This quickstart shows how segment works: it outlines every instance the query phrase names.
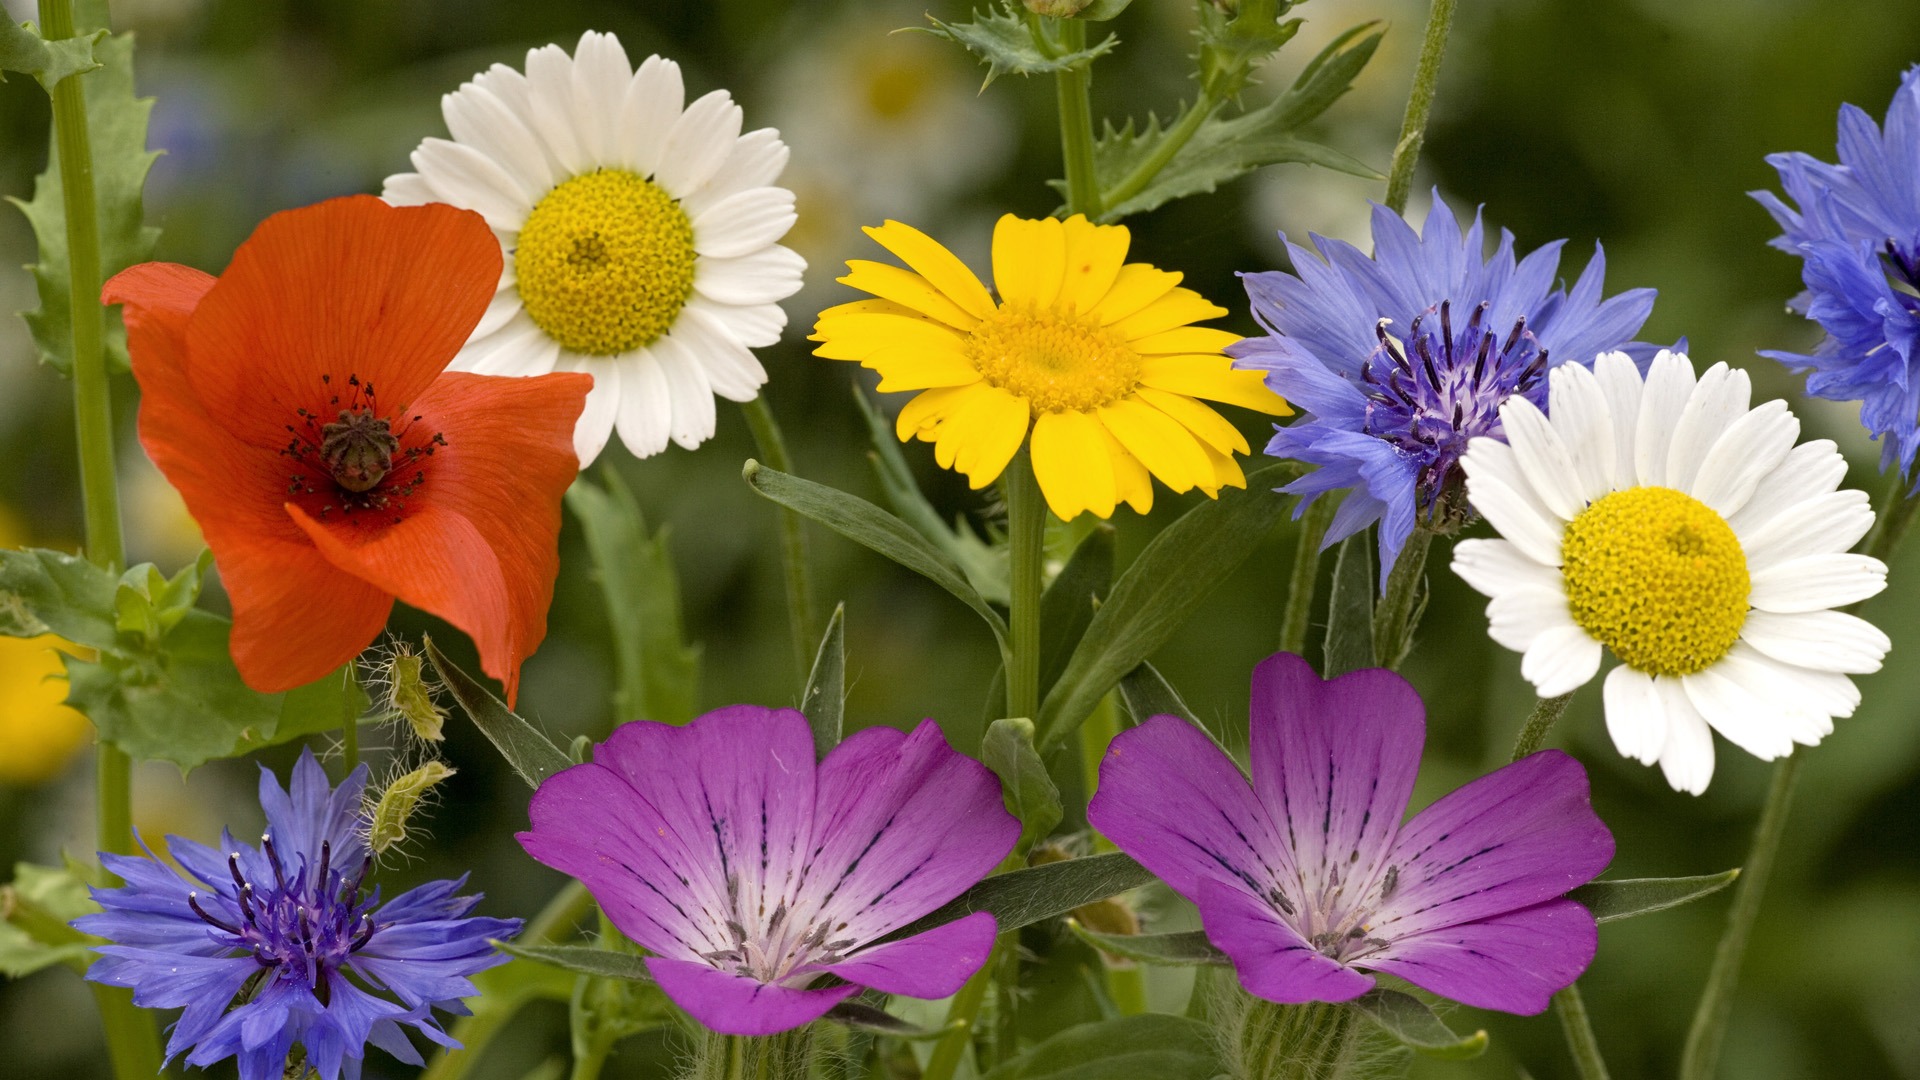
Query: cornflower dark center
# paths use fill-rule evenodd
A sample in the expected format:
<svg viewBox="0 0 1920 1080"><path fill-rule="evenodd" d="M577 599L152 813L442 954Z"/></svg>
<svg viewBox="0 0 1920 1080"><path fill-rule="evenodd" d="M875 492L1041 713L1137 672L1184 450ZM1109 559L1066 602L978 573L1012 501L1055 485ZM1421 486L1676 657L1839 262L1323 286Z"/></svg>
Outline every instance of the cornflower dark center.
<svg viewBox="0 0 1920 1080"><path fill-rule="evenodd" d="M1388 332L1392 320L1382 319L1374 327L1378 345L1362 366L1362 390L1368 398L1364 431L1393 444L1419 467L1417 486L1420 509L1434 517L1455 512L1441 504L1442 497L1459 486L1458 462L1474 436L1504 436L1498 407L1517 393L1543 406L1549 355L1528 328L1525 316L1518 317L1504 337L1485 324L1490 303L1477 304L1464 326L1455 327L1450 301L1443 301L1414 318L1403 341Z"/></svg>
<svg viewBox="0 0 1920 1080"><path fill-rule="evenodd" d="M287 493L324 521L334 514L386 513L396 525L402 519L406 501L427 478L422 462L447 442L439 432L426 439L407 439L419 415L408 418L397 427L380 405L374 385L349 374L344 393L338 391L330 375L320 376L327 398L324 411L296 408L297 423L285 425L291 439L280 452L298 465L290 475Z"/></svg>
<svg viewBox="0 0 1920 1080"><path fill-rule="evenodd" d="M1920 314L1920 238L1916 238L1914 243L1904 250L1892 237L1886 241L1881 259L1889 283L1897 293L1902 294L1906 308L1916 314Z"/></svg>
<svg viewBox="0 0 1920 1080"><path fill-rule="evenodd" d="M372 863L370 854L352 871L332 866L331 844L323 840L317 865L286 866L269 834L262 836L262 848L272 871L273 881L249 881L237 852L229 854L228 865L235 889L221 895L236 911L226 910L227 905L202 903L202 893L189 892L188 904L207 925L231 938L230 946L251 952L261 969L239 993L246 1000L266 978L288 979L309 987L324 1007L330 996L329 974L339 969L354 953L365 947L379 929L371 911L378 903L378 891L362 897L361 890Z"/></svg>

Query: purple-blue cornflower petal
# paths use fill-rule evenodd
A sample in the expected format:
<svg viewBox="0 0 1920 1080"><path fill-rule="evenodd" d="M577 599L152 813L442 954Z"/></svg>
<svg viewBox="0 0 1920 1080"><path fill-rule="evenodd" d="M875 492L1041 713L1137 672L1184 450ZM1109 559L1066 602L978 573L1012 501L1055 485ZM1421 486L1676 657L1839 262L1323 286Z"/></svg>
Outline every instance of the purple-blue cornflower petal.
<svg viewBox="0 0 1920 1080"><path fill-rule="evenodd" d="M1402 978L1440 996L1472 1006L1526 1015L1545 1011L1553 994L1573 982L1589 966L1597 948L1597 928L1592 915L1577 902L1561 899L1400 940L1367 960L1368 966Z"/></svg>
<svg viewBox="0 0 1920 1080"><path fill-rule="evenodd" d="M671 999L711 1030L728 1035L756 1036L776 1034L804 1025L819 1018L838 1003L860 992L861 986L850 984L820 989L798 989L723 971L703 962L656 956L645 959L649 973Z"/></svg>
<svg viewBox="0 0 1920 1080"><path fill-rule="evenodd" d="M1248 892L1243 885L1212 878L1202 880L1195 900L1208 940L1228 956L1242 985L1253 995L1286 1005L1315 1001L1339 1002L1357 997L1375 986L1374 979L1317 950L1288 923L1274 918L1272 905Z"/></svg>
<svg viewBox="0 0 1920 1080"><path fill-rule="evenodd" d="M996 919L988 912L977 912L911 936L858 951L844 962L823 966L822 970L848 981L886 993L928 999L941 999L958 992L967 979L986 962L997 932Z"/></svg>

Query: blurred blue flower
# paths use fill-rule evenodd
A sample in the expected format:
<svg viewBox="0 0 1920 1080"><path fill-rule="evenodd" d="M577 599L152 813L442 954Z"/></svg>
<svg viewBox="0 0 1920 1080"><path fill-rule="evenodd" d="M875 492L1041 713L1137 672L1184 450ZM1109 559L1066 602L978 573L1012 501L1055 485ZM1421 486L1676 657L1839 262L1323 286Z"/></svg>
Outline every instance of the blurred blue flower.
<svg viewBox="0 0 1920 1080"><path fill-rule="evenodd" d="M413 1065L423 1061L399 1026L409 1024L440 1045L457 1046L431 1013L435 1007L464 1014L460 999L477 993L468 976L505 961L488 942L517 933L520 921L464 917L480 898L455 896L465 880L432 882L381 904L379 891L361 892L373 860L366 844L362 796L368 771L362 765L334 790L309 750L296 764L289 792L263 767L259 794L268 823L258 850L224 833L220 852L181 837L168 837L170 852L191 878L153 859L102 854L103 864L127 883L121 888L92 890L104 911L75 920L77 929L108 939L87 975L93 981L132 989L137 1006L185 1009L170 1035L166 1055L202 1067L236 1056L242 1080L281 1080L296 1046L305 1065L325 1080L358 1079L368 1042Z"/></svg>
<svg viewBox="0 0 1920 1080"><path fill-rule="evenodd" d="M1881 127L1859 107L1843 104L1838 118L1838 166L1799 152L1768 155L1794 208L1767 190L1750 193L1769 211L1785 232L1770 244L1802 258L1805 291L1788 304L1790 309L1819 323L1827 335L1812 352L1762 351L1793 370L1809 372L1807 393L1820 398L1862 402L1861 419L1875 439L1882 439L1882 470L1896 462L1909 477L1920 445L1920 226L1920 64L1907 70Z"/></svg>
<svg viewBox="0 0 1920 1080"><path fill-rule="evenodd" d="M1351 244L1314 235L1315 251L1287 242L1295 272L1242 273L1255 317L1268 332L1228 348L1240 367L1265 370L1267 384L1305 414L1276 433L1266 453L1320 467L1280 490L1303 496L1295 516L1322 494L1350 488L1324 537L1328 546L1379 521L1380 582L1384 583L1420 514L1442 523L1464 511L1458 462L1472 437L1504 437L1498 406L1516 394L1546 409L1548 369L1568 359L1589 365L1601 353L1624 348L1644 365L1654 350L1632 340L1651 312L1655 291L1636 288L1602 301L1605 255L1599 248L1570 291L1555 280L1563 241L1549 243L1516 261L1513 236L1504 229L1492 258L1484 258L1484 230L1478 213L1466 233L1437 193L1421 234L1384 206L1373 207L1374 256L1368 257Z"/></svg>

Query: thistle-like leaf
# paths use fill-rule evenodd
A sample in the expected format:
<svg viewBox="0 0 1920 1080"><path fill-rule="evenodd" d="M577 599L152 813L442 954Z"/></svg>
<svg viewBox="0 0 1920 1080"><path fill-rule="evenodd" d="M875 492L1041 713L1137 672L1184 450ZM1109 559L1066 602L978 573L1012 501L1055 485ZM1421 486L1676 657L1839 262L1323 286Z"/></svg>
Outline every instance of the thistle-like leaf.
<svg viewBox="0 0 1920 1080"><path fill-rule="evenodd" d="M1118 42L1112 34L1096 43L1079 50L1057 53L1037 42L1025 18L1009 4L1003 8L974 13L973 20L963 23L947 23L928 15L931 28L913 28L956 42L969 50L990 68L982 87L999 77L1009 74L1031 75L1053 73L1082 67L1112 50Z"/></svg>
<svg viewBox="0 0 1920 1080"><path fill-rule="evenodd" d="M0 81L4 81L4 72L11 71L31 75L49 92L64 78L98 69L102 65L93 56L93 47L106 32L101 31L56 41L45 41L32 23L17 24L0 18Z"/></svg>

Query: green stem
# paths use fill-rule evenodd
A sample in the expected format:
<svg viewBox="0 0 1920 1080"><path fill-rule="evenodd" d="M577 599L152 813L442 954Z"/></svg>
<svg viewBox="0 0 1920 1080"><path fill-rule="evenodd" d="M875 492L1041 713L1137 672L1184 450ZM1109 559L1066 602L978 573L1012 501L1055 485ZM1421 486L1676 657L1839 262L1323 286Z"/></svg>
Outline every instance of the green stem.
<svg viewBox="0 0 1920 1080"><path fill-rule="evenodd" d="M1384 594L1376 608L1374 619L1374 651L1376 663L1385 668L1397 669L1409 649L1416 599L1422 582L1433 532L1424 526L1416 526L1401 551L1389 575Z"/></svg>
<svg viewBox="0 0 1920 1080"><path fill-rule="evenodd" d="M811 1071L814 1035L810 1025L786 1033L761 1037L743 1037L708 1033L696 1054L694 1068L688 1080L807 1080Z"/></svg>
<svg viewBox="0 0 1920 1080"><path fill-rule="evenodd" d="M1121 205L1146 188L1219 107L1220 101L1204 94L1161 138L1153 153L1109 191L1100 193L1099 200L1103 209Z"/></svg>
<svg viewBox="0 0 1920 1080"><path fill-rule="evenodd" d="M815 617L814 591L810 574L806 538L801 517L793 510L783 507L779 511L789 621L797 672L804 681L819 642L820 629ZM763 392L741 407L753 435L762 461L771 468L791 474L794 470L782 433Z"/></svg>
<svg viewBox="0 0 1920 1080"><path fill-rule="evenodd" d="M928 1065L922 1074L922 1080L953 1080L974 1035L975 1020L994 981L994 975L1005 952L1017 946L1016 931L999 936L985 964L963 986L953 999L948 1016L948 1023L953 1026L935 1043Z"/></svg>
<svg viewBox="0 0 1920 1080"><path fill-rule="evenodd" d="M1527 719L1513 749L1510 760L1515 762L1541 749L1547 735L1566 710L1574 693L1570 692L1556 697L1538 699Z"/></svg>
<svg viewBox="0 0 1920 1080"><path fill-rule="evenodd" d="M360 760L357 717L349 717L342 729L342 754L344 771L350 774L357 766Z"/></svg>
<svg viewBox="0 0 1920 1080"><path fill-rule="evenodd" d="M1414 170L1421 151L1436 89L1441 64L1456 7L1456 0L1432 0L1428 22L1400 134L1390 165L1385 205L1396 214L1403 213L1410 195Z"/></svg>
<svg viewBox="0 0 1920 1080"><path fill-rule="evenodd" d="M1279 646L1280 651L1303 654L1311 621L1318 578L1322 542L1336 509L1334 501L1323 495L1309 505L1301 516L1297 548L1289 585L1288 601L1284 610Z"/></svg>
<svg viewBox="0 0 1920 1080"><path fill-rule="evenodd" d="M1091 64L1081 64L1059 72L1056 81L1067 194L1066 215L1081 214L1097 219L1105 208L1102 204L1093 157L1094 140L1090 101ZM1085 49L1086 25L1082 19L1059 19L1061 52L1072 53Z"/></svg>
<svg viewBox="0 0 1920 1080"><path fill-rule="evenodd" d="M1889 562L1906 534L1920 505L1920 498L1908 495L1902 475L1894 473L1885 504L1868 539L1867 554L1884 562Z"/></svg>
<svg viewBox="0 0 1920 1080"><path fill-rule="evenodd" d="M1599 1049L1596 1037L1591 1025L1582 996L1575 982L1554 995L1553 1002L1580 1080L1609 1080L1609 1074Z"/></svg>
<svg viewBox="0 0 1920 1080"><path fill-rule="evenodd" d="M1007 717L1037 718L1039 709L1039 675L1041 656L1040 621L1046 521L1048 512L1027 452L1024 448L1012 460L1002 477L1009 518L1010 575L1009 639L1011 662L1007 677Z"/></svg>

